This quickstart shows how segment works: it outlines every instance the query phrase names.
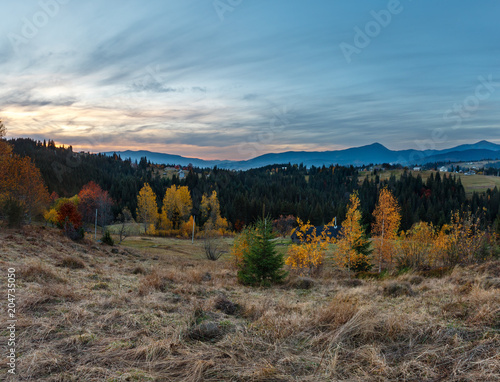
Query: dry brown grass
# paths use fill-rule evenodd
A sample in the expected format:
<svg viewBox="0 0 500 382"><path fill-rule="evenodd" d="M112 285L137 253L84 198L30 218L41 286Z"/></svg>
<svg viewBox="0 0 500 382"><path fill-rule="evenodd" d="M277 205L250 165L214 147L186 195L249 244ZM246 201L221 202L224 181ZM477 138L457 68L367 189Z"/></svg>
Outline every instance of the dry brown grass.
<svg viewBox="0 0 500 382"><path fill-rule="evenodd" d="M466 268L456 268L451 274L438 278L405 275L386 280L349 281L345 273L326 269L303 289L294 279L281 286L265 289L244 287L238 284L232 264L225 258L214 263L199 256L201 245L169 239L163 250L122 246L118 254L114 254L90 241L76 244L59 235L57 230L37 228L34 234L29 230L0 232L0 262L4 268L16 267L18 283L18 374L14 381L305 381L500 381L500 295L498 285L500 262ZM66 267L57 267L69 258ZM70 265L81 262L85 267Z"/></svg>

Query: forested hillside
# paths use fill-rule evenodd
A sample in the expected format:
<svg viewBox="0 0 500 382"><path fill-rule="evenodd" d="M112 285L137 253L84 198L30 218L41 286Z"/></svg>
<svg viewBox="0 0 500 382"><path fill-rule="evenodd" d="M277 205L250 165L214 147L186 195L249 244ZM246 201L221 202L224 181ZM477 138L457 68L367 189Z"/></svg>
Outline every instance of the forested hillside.
<svg viewBox="0 0 500 382"><path fill-rule="evenodd" d="M47 143L26 139L16 139L10 141L15 153L31 157L41 172L50 192L55 192L60 196L70 197L78 193L85 184L93 180L107 191L114 202L112 210L115 216L126 206L134 215L137 207L137 194L145 182L149 183L157 198L159 209L166 191L172 185L188 186L193 200L193 214L198 215L202 195L216 190L220 203L222 216L226 218L233 227L239 227L252 222L261 215L265 204L265 212L273 218L283 215L293 215L318 226L330 221L336 216L341 222L345 215L350 193L358 189L363 213L363 222L369 229L379 189L385 185L393 192L402 209L401 229L407 230L417 221L427 221L439 226L449 221L453 210L469 210L476 214L479 210L483 223L491 224L499 214L500 194L497 188L482 194L475 194L468 200L460 180L452 175L433 175L423 182L421 176L406 172L400 177L381 181L376 175L366 179L360 179L357 168L334 166L317 168L294 164L282 164L244 171L190 168L184 179L164 177L144 158L138 163L98 154L74 153L71 147L56 147L52 140Z"/></svg>

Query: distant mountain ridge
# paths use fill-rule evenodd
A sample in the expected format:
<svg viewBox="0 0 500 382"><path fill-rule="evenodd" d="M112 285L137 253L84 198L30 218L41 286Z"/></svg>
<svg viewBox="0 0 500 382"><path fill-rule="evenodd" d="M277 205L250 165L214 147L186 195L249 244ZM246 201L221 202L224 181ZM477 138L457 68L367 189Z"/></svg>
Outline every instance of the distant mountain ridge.
<svg viewBox="0 0 500 382"><path fill-rule="evenodd" d="M147 151L128 151L105 152L106 155L119 154L123 159L128 158L139 161L143 156L153 163L187 166L189 163L196 167L217 167L226 169L243 170L262 167L267 165L284 163L303 164L308 167L312 166L347 165L361 166L369 164L396 163L407 165L419 165L432 162L461 161L472 161L486 159L500 159L500 145L483 140L474 144L466 144L443 150L391 150L379 143L375 143L368 145L341 150L317 152L295 151L265 154L246 161L216 160L206 160L181 156Z"/></svg>

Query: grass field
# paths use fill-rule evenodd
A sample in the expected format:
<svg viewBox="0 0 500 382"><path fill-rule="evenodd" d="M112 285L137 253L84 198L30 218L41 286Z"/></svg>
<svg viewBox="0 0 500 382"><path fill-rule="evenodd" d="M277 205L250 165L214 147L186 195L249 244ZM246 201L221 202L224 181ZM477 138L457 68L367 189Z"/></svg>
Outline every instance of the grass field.
<svg viewBox="0 0 500 382"><path fill-rule="evenodd" d="M236 270L228 256L214 262L203 258L203 241L140 237L129 237L121 246L108 247L87 239L77 244L62 236L60 230L43 227L26 227L21 230L0 229L0 263L3 269L16 268L17 340L17 375L11 378L6 374L5 361L0 366L0 379L8 381L107 381L472 381L500 381L500 261L458 269L440 278L425 278L417 274L407 274L380 280L349 279L344 272L328 267L315 279L303 279L291 274L284 284L267 289L246 287L237 283ZM223 239L228 247L233 239ZM9 335L4 327L2 336Z"/></svg>
<svg viewBox="0 0 500 382"><path fill-rule="evenodd" d="M488 189L492 189L495 187L500 187L500 177L481 175L474 175L452 174L452 176L456 176L460 178L467 195L469 196L474 192L484 192ZM388 180L393 175L397 178L399 178L403 172L403 170L388 170L384 171L380 171L378 174L381 180ZM420 175L425 182L432 172L436 175L437 171L428 171L418 171L420 172L410 171L415 176ZM370 171L361 171L359 178L361 183L368 175L369 178L373 176ZM441 177L445 174L449 177L450 173L440 173Z"/></svg>

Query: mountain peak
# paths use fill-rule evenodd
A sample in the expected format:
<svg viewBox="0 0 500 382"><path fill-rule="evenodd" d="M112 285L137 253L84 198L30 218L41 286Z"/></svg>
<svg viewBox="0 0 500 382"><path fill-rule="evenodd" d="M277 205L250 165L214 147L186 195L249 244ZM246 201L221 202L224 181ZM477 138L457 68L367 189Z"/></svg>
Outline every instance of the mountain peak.
<svg viewBox="0 0 500 382"><path fill-rule="evenodd" d="M473 144L467 144L443 150L434 150L430 153L416 150L394 151L377 142L368 145L341 150L319 152L315 151L292 151L281 153L269 153L244 161L226 161L214 160L210 161L196 158L189 158L181 156L142 151L138 152L129 151L125 152L116 152L125 158L138 159L146 155L152 163L188 165L190 163L197 167L212 167L216 165L221 168L243 170L281 163L303 164L307 166L318 166L335 164L360 166L372 163L401 163L413 165L417 160L423 163L443 161L479 160L487 158L500 158L500 145L483 140ZM112 156L113 152L105 154Z"/></svg>

